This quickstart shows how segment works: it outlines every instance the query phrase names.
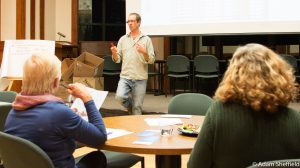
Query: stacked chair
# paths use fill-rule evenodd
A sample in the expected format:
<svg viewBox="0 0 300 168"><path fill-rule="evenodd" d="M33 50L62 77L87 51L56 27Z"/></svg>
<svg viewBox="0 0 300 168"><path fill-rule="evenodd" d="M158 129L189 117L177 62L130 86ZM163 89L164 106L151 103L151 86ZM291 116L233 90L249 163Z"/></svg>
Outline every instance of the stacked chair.
<svg viewBox="0 0 300 168"><path fill-rule="evenodd" d="M209 85L206 83L210 82L214 82L217 85L219 81L219 62L217 58L215 56L211 55L199 55L194 58L194 78L196 81L196 87L197 93L199 90L199 84L202 85Z"/></svg>
<svg viewBox="0 0 300 168"><path fill-rule="evenodd" d="M155 70L155 65L153 64L149 64L148 67L148 78L154 77L152 78L156 79L154 81L159 81L161 79L159 79L161 76L161 74ZM157 89L154 90L156 90L156 94L159 95L160 84L162 83L158 82ZM154 84L154 88L155 86L155 84L156 82ZM158 77L157 78L157 79L154 78Z"/></svg>
<svg viewBox="0 0 300 168"><path fill-rule="evenodd" d="M281 54L280 56L288 63L294 68L295 74L296 79L299 84L300 82L300 75L298 67L298 62L296 58L294 56L285 54Z"/></svg>
<svg viewBox="0 0 300 168"><path fill-rule="evenodd" d="M106 76L119 76L121 71L121 65L122 65L121 63L117 63L113 62L112 57L111 55L107 55L109 56L104 56L104 60L103 75Z"/></svg>
<svg viewBox="0 0 300 168"><path fill-rule="evenodd" d="M173 95L175 95L176 85L176 80L179 79L185 79L184 91L186 90L186 86L187 84L189 85L189 89L191 88L190 85L191 74L190 71L190 61L188 57L181 55L170 55L167 59L167 70L168 76L170 80L170 94L173 89Z"/></svg>
<svg viewBox="0 0 300 168"><path fill-rule="evenodd" d="M104 80L105 84L108 80L108 79L112 79L116 80L119 79L120 74L121 70L122 63L116 63L112 60L112 56L110 55L108 55L103 57L104 59L103 76L106 79ZM107 88L104 90L108 90ZM103 85L106 86L106 85L107 84Z"/></svg>

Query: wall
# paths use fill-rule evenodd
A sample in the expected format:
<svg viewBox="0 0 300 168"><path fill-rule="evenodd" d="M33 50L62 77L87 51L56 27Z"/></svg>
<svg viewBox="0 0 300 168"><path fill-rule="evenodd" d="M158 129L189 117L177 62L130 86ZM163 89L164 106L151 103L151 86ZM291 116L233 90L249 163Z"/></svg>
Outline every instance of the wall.
<svg viewBox="0 0 300 168"><path fill-rule="evenodd" d="M56 0L45 0L45 31L45 39L48 40L55 40L55 35L56 29L55 31L56 25L56 23L55 18L56 20L55 13L55 6Z"/></svg>
<svg viewBox="0 0 300 168"><path fill-rule="evenodd" d="M64 41L71 41L71 13L72 1L70 0L56 0L55 8L55 37L56 35L55 40ZM60 32L66 35L66 38L61 37L59 40L59 36L56 33L59 32Z"/></svg>
<svg viewBox="0 0 300 168"><path fill-rule="evenodd" d="M291 45L290 48L290 53L293 54L297 53L299 55L298 51L299 53L299 45Z"/></svg>
<svg viewBox="0 0 300 168"><path fill-rule="evenodd" d="M36 0L35 5L35 15L36 13L35 18L35 39L40 39L40 0Z"/></svg>
<svg viewBox="0 0 300 168"><path fill-rule="evenodd" d="M26 17L25 17L26 19L25 30L26 28L25 33L25 39L30 39L30 26L31 28L30 24L31 20L30 19L31 15L30 17L30 9L31 11L30 4L30 0L26 0Z"/></svg>
<svg viewBox="0 0 300 168"><path fill-rule="evenodd" d="M16 39L16 0L1 0L1 37L1 41L11 39Z"/></svg>
<svg viewBox="0 0 300 168"><path fill-rule="evenodd" d="M58 37L57 32L60 32L66 35L66 38L61 38L60 40L67 41L71 41L71 12L72 0L45 0L45 40L59 40L59 35ZM1 41L12 39L16 39L16 0L1 0ZM40 0L36 0L35 18L35 39L40 39L40 34L39 36L40 30L39 28L40 20L39 14L40 10ZM30 39L30 0L26 0L26 26L25 35L26 39Z"/></svg>

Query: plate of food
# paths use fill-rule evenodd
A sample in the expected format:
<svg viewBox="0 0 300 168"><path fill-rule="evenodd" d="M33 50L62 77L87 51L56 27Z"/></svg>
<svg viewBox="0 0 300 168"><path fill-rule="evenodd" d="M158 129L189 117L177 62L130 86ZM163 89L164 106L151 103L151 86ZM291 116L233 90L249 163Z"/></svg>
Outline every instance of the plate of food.
<svg viewBox="0 0 300 168"><path fill-rule="evenodd" d="M183 126L179 127L178 126L178 131L183 135L192 136L196 136L198 135L200 131L200 127L199 125L191 124L184 124Z"/></svg>

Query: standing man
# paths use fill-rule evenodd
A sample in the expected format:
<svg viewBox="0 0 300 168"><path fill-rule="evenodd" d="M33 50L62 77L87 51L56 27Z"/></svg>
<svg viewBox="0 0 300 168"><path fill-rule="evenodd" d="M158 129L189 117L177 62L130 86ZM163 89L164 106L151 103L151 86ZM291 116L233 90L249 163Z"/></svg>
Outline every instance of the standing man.
<svg viewBox="0 0 300 168"><path fill-rule="evenodd" d="M112 53L112 58L114 62L119 63L122 61L122 68L119 81L118 86L116 93L116 98L128 111L131 114L137 115L142 114L142 107L145 94L146 90L148 75L148 64L153 64L155 60L155 56L153 47L151 39L147 36L141 33L139 28L141 23L141 16L136 13L130 13L128 17L127 23L131 33L122 36L118 42L117 47L112 45L111 49ZM131 96L128 94L131 90Z"/></svg>

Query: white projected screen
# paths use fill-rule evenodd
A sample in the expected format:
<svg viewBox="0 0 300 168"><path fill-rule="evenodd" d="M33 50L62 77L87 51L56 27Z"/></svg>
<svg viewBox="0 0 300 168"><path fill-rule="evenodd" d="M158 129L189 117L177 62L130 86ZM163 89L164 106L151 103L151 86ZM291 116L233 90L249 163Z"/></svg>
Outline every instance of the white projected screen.
<svg viewBox="0 0 300 168"><path fill-rule="evenodd" d="M132 12L136 12L141 14L142 18L141 30L146 34L151 35L170 35L215 34L235 34L270 33L299 33L300 29L300 14L298 11L300 4L300 0L126 0L126 11L127 15Z"/></svg>

